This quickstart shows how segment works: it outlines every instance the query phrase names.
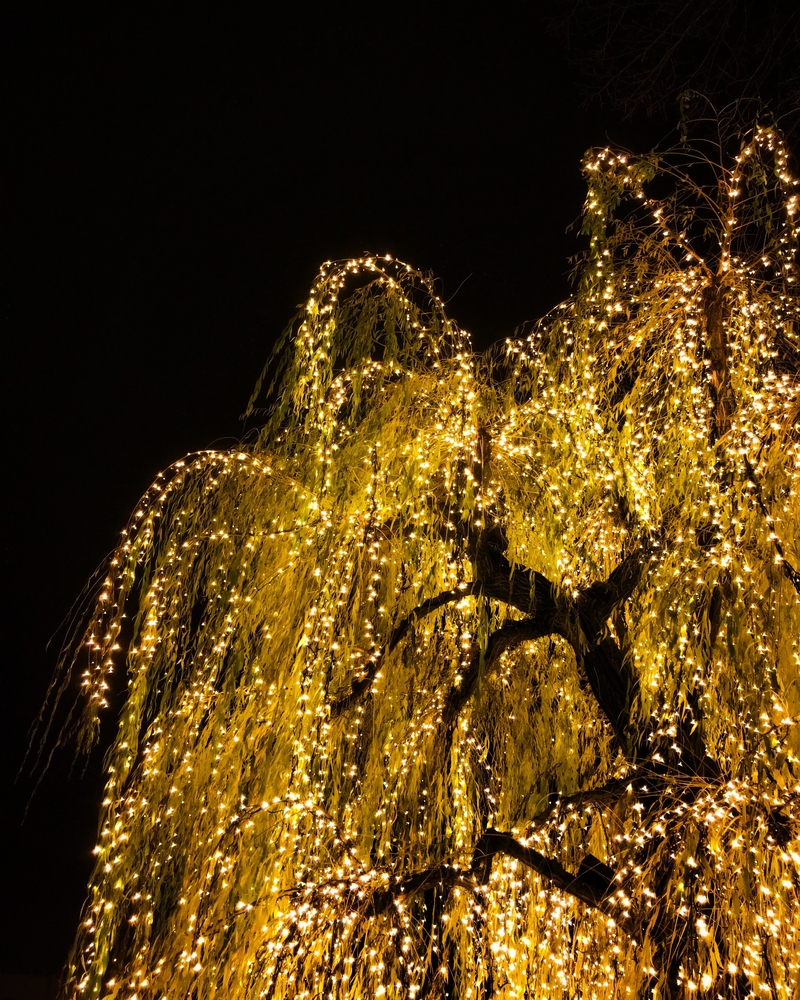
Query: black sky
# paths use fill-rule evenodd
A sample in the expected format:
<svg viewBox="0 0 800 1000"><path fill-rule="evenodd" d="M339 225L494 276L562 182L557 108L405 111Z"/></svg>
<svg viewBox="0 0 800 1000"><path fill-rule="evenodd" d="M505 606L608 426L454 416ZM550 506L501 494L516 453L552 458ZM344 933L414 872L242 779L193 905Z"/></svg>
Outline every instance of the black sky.
<svg viewBox="0 0 800 1000"><path fill-rule="evenodd" d="M85 778L69 777L70 754L57 758L21 824L31 780L12 782L56 658L44 647L95 566L112 546L138 498L159 470L189 450L225 443L242 431L238 418L271 347L324 259L386 251L438 275L450 313L484 346L555 306L568 292L568 259L582 244L564 229L579 215L584 193L578 165L585 148L611 139L645 150L669 131L662 120L623 124L613 112L583 111L562 46L547 33L541 9L525 2L482 4L411 2L181 5L30 3L6 10L1 37L2 114L3 378L2 642L2 845L0 973L57 973L66 957L89 872L101 791L99 753L91 760Z"/></svg>

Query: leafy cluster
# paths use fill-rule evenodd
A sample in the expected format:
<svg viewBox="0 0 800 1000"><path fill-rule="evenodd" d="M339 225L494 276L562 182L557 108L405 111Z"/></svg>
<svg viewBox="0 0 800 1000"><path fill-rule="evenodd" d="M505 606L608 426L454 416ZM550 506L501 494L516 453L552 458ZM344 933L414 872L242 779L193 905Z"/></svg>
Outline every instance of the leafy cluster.
<svg viewBox="0 0 800 1000"><path fill-rule="evenodd" d="M732 158L684 147L655 159L602 150L586 158L588 256L577 293L531 331L480 356L446 314L429 277L387 257L326 264L278 352L271 417L254 445L191 455L161 475L137 508L113 559L86 637L89 659L66 662L63 678L82 672L88 704L83 733L91 741L114 666L124 655L127 689L109 769L94 876L70 971L70 996L115 998L459 997L796 996L800 986L800 751L799 597L794 536L800 517L800 365L795 260L800 204L779 135L757 128Z"/></svg>

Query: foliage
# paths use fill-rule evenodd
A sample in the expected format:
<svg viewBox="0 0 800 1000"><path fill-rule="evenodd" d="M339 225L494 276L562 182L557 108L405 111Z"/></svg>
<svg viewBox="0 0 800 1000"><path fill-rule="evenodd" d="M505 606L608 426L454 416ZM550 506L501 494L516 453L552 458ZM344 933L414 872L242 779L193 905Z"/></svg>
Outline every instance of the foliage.
<svg viewBox="0 0 800 1000"><path fill-rule="evenodd" d="M728 163L721 147L680 147L656 159L603 150L586 156L588 255L576 294L528 333L480 355L446 314L429 277L387 257L326 264L277 355L271 416L254 445L191 455L160 476L137 509L115 554L87 635L89 666L76 655L62 676L85 669L87 741L94 735L115 662L126 653L127 691L113 748L91 891L72 961L69 990L83 997L462 997L797 996L800 989L800 776L797 554L800 386L795 268L798 198L779 135L757 127Z"/></svg>

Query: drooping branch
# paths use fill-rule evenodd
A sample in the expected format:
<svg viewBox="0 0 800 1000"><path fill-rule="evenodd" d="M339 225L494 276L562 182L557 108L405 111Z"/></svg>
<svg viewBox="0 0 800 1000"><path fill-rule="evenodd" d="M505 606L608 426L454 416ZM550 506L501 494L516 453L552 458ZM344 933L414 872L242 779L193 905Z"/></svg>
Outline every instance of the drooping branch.
<svg viewBox="0 0 800 1000"><path fill-rule="evenodd" d="M451 544L455 541L462 542L469 532L469 526L462 513L454 509L452 502L431 495L427 500L429 517L426 523L426 531L441 542ZM375 533L385 540L396 538L413 538L418 536L419 526L412 522L402 524L398 527L396 520L392 519L374 528Z"/></svg>

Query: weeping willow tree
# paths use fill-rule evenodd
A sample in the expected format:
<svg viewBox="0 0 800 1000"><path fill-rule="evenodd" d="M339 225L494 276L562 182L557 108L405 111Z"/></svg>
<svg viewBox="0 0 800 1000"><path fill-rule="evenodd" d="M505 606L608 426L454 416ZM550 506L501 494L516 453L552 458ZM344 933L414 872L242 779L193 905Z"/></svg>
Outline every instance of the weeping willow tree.
<svg viewBox="0 0 800 1000"><path fill-rule="evenodd" d="M800 356L795 258L800 204L778 133L756 127L728 158L720 142L639 158L606 149L587 155L585 229L592 243L574 296L528 331L479 355L445 311L430 277L388 257L327 263L275 356L270 410L254 444L193 454L160 475L137 508L113 557L80 653L65 663L54 696L80 674L86 695L80 738L93 742L116 665L126 678L89 894L68 974L68 995L85 998L296 998L797 997L800 993L800 575L794 538L800 518Z"/></svg>

